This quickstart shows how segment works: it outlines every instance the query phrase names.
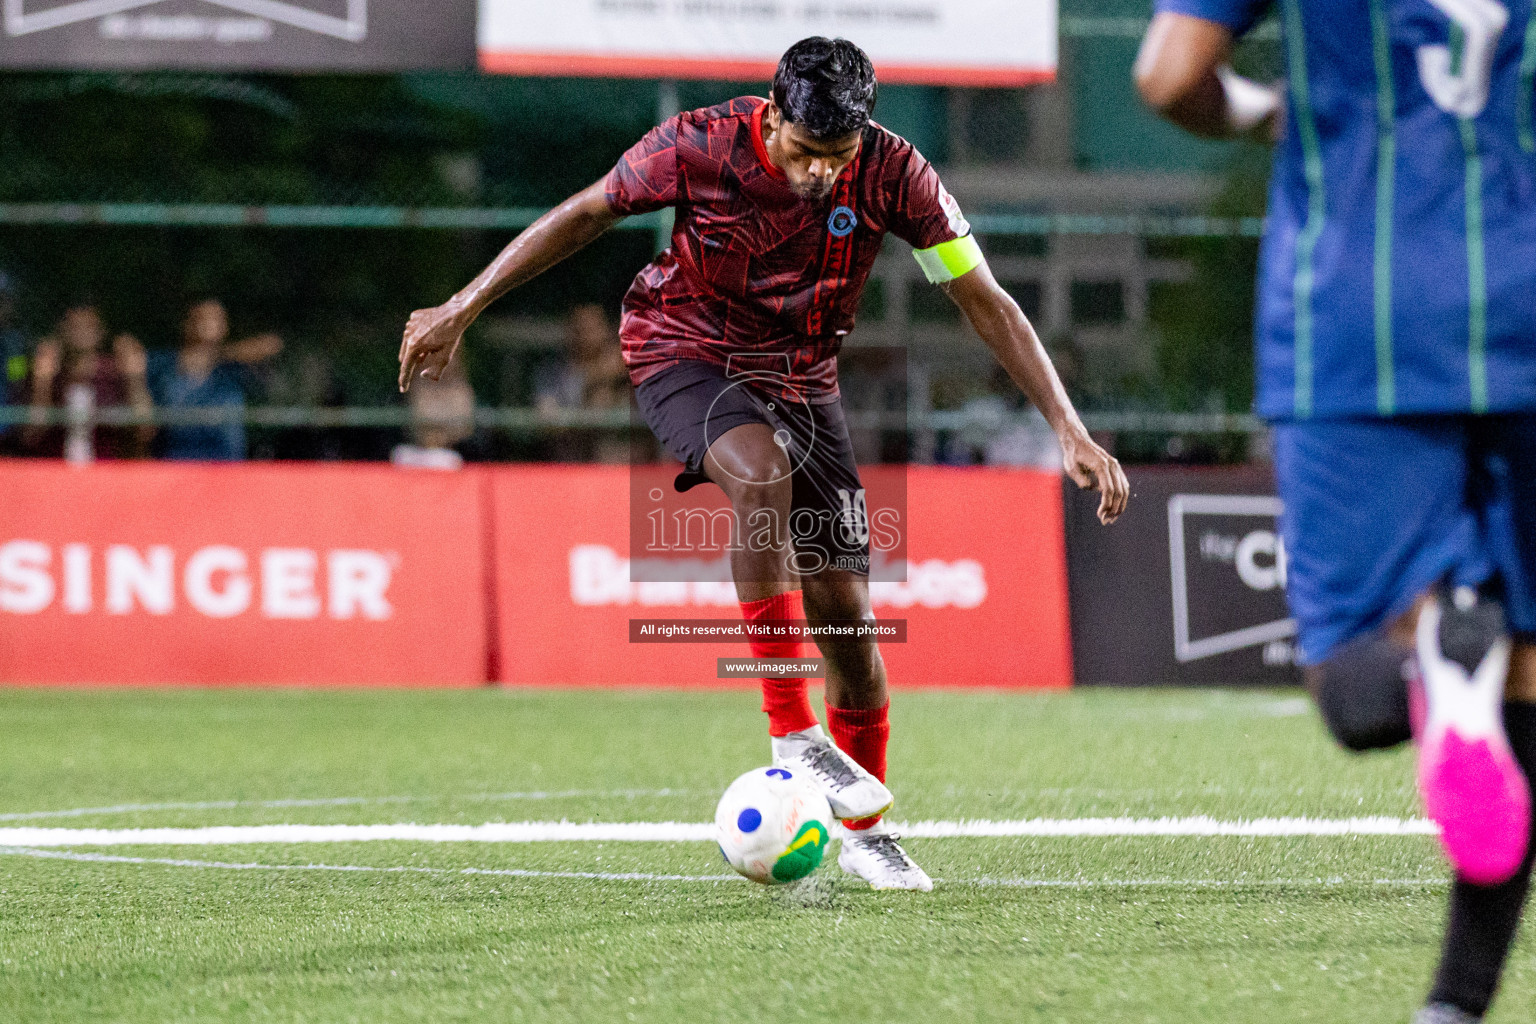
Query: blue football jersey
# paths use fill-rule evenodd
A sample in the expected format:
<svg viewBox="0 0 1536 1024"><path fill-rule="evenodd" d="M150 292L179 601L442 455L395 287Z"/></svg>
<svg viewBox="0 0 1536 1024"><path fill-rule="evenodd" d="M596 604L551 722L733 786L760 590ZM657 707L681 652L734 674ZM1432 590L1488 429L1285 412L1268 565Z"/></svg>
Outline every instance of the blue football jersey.
<svg viewBox="0 0 1536 1024"><path fill-rule="evenodd" d="M1285 43L1288 95L1285 136L1275 156L1258 284L1257 347L1258 412L1272 419L1536 409L1536 132L1532 112L1536 43L1529 0L1245 0L1156 0L1157 8L1219 22L1241 35L1276 3Z"/></svg>

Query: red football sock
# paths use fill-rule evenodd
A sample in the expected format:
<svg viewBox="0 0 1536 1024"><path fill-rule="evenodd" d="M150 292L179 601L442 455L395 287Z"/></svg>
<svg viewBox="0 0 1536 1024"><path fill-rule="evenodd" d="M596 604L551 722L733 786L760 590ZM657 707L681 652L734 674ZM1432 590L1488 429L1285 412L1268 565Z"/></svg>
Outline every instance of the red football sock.
<svg viewBox="0 0 1536 1024"><path fill-rule="evenodd" d="M889 735L888 704L876 709L840 709L827 705L828 728L835 743L857 763L881 781L885 781L887 762L886 754ZM868 829L880 821L880 815L869 818L844 822L845 827L854 830Z"/></svg>
<svg viewBox="0 0 1536 1024"><path fill-rule="evenodd" d="M769 735L778 738L819 724L808 699L808 684L806 678L763 678L761 682L763 697L762 710L769 715ZM749 622L772 620L804 621L804 614L801 591L792 590L762 600L740 603L744 617ZM771 639L753 638L749 640L752 656L759 658L798 658L802 656L802 645L799 639Z"/></svg>

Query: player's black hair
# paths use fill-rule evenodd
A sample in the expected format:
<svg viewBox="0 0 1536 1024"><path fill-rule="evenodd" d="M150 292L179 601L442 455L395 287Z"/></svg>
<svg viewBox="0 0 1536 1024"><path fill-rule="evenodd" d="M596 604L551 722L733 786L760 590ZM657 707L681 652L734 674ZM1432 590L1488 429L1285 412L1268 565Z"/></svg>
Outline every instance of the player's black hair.
<svg viewBox="0 0 1536 1024"><path fill-rule="evenodd" d="M788 122L800 125L816 140L838 139L863 130L872 116L877 96L877 81L872 63L865 52L849 40L818 37L803 38L782 55L772 86L772 99Z"/></svg>
<svg viewBox="0 0 1536 1024"><path fill-rule="evenodd" d="M87 308L95 310L100 314L100 298L95 292L87 290L75 290L67 293L60 309L61 315L78 309Z"/></svg>

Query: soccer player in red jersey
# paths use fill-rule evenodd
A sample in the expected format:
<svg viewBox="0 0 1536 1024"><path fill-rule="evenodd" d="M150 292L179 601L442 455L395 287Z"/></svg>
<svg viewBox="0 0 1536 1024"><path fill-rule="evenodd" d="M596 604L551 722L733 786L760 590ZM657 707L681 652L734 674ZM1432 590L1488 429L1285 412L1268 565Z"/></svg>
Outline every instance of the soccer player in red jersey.
<svg viewBox="0 0 1536 1024"><path fill-rule="evenodd" d="M729 496L739 524L776 524L731 549L732 576L747 620L809 620L811 624L873 619L868 592L869 543L860 482L837 389L836 356L887 232L911 244L928 280L945 288L1014 380L1051 424L1062 446L1065 470L1079 486L1100 490L1099 519L1110 524L1126 509L1129 486L1117 462L1090 439L1026 316L993 277L958 205L914 146L871 121L877 84L870 58L849 41L815 37L799 42L782 56L769 99L741 98L669 119L623 156L611 173L548 213L517 237L473 282L443 305L412 314L400 350L402 392L417 373L436 380L451 359L465 330L492 301L571 255L627 216L672 207L677 211L671 246L638 275L623 304L622 349L645 421L685 467L678 489L713 481ZM808 701L806 679L762 680L775 764L814 776L845 828L839 864L877 888L931 889L931 882L879 820L893 800L884 783L888 732L886 671L874 639L819 639L826 665L827 736ZM754 657L796 657L799 642L754 641Z"/></svg>

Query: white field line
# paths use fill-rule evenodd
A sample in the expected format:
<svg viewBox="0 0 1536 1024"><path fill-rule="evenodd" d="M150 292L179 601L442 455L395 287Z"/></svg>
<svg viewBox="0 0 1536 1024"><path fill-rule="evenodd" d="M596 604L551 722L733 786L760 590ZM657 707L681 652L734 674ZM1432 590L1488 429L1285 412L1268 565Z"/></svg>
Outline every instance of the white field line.
<svg viewBox="0 0 1536 1024"><path fill-rule="evenodd" d="M166 811L253 808L273 809L460 801L470 802L537 801L596 797L613 798L665 797L689 793L686 789L656 789L535 791L461 794L445 796L399 796L303 798L152 803L129 803L107 806L27 812L0 813L0 821L20 821Z"/></svg>
<svg viewBox="0 0 1536 1024"><path fill-rule="evenodd" d="M0 828L0 845L22 847L133 846L218 846L264 844L339 843L388 841L514 843L541 842L712 842L715 831L710 823L530 821L476 825L442 824L307 825L303 824L120 829L20 827ZM892 826L908 838L1000 837L1196 837L1418 836L1435 834L1435 826L1429 821L1380 817L1343 819L1275 818L1229 821L1202 817L1042 819L1002 821L925 821Z"/></svg>
<svg viewBox="0 0 1536 1024"><path fill-rule="evenodd" d="M1324 819L1305 817L1267 818L1225 821L1206 816L1147 818L1096 818L950 821L927 821L891 826L905 836L925 838L970 837L1132 837L1136 836L1247 837L1337 836L1385 835L1393 836L1438 834L1433 822L1421 819L1403 819L1378 816L1341 819Z"/></svg>
<svg viewBox="0 0 1536 1024"><path fill-rule="evenodd" d="M589 823L538 821L474 825L444 824L310 825L301 824L110 829L22 827L0 828L0 845L38 847L150 845L155 846L215 846L265 844L336 843L390 841L512 843L543 842L683 842L713 840L713 825L704 823L664 822L631 822Z"/></svg>
<svg viewBox="0 0 1536 1024"><path fill-rule="evenodd" d="M694 875L636 872L592 872L473 868L451 869L416 866L384 866L321 864L273 864L139 857L0 846L0 856L7 855L91 863L168 866L207 870L408 874L448 876L477 876L622 881L719 883L746 881L738 875ZM1124 888L1146 889L1167 888L1309 888L1360 885L1387 887L1446 886L1448 880L1428 878L1400 878L1352 879L1336 876L1290 879L1042 879L995 877L936 879L942 885L1054 889Z"/></svg>
<svg viewBox="0 0 1536 1024"><path fill-rule="evenodd" d="M617 881L654 881L715 882L743 880L739 875L695 875L634 872L597 872L470 868L446 869L417 866L387 866L308 864L272 864L136 857L0 846L0 855L9 855L82 862L145 865L160 865L201 869L290 872L296 871L481 876L500 876L522 878L549 878Z"/></svg>
<svg viewBox="0 0 1536 1024"><path fill-rule="evenodd" d="M1390 878L1356 879L1334 876L1325 877L1282 879L1042 879L981 877L977 878L935 880L955 884L986 887L1031 888L1144 888L1148 889L1163 888L1297 888L1363 885L1386 887L1441 887L1450 885L1449 879L1423 878Z"/></svg>

